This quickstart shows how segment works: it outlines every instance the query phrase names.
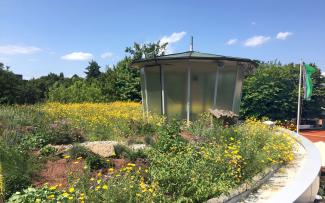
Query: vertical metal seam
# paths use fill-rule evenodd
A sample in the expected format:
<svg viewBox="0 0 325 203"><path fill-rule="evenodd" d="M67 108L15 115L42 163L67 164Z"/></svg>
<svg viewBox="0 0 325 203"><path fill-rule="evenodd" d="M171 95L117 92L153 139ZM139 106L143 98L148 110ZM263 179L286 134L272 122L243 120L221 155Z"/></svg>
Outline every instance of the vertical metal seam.
<svg viewBox="0 0 325 203"><path fill-rule="evenodd" d="M144 96L143 92L145 91L143 88L144 84L143 84L143 87L141 84L141 98L142 104L143 118L145 117L145 107L144 100ZM142 69L140 69L140 77L142 73L142 70L144 75L144 68ZM146 83L144 81L143 81L143 83ZM144 79L144 76L143 77Z"/></svg>
<svg viewBox="0 0 325 203"><path fill-rule="evenodd" d="M165 92L164 77L164 72L162 67L160 63L159 67L160 65L160 72L161 88L161 100L162 110L162 114L165 115Z"/></svg>
<svg viewBox="0 0 325 203"><path fill-rule="evenodd" d="M190 118L190 104L191 94L190 96L191 90L191 68L189 64L188 63L187 72L187 124L189 124Z"/></svg>
<svg viewBox="0 0 325 203"><path fill-rule="evenodd" d="M217 63L217 66L215 80L214 94L214 98L213 105L214 109L216 108L216 104L218 89L219 74L219 68Z"/></svg>
<svg viewBox="0 0 325 203"><path fill-rule="evenodd" d="M148 99L147 86L147 82L146 71L144 67L144 83L145 89L146 103L146 108L147 118L149 116L148 103Z"/></svg>
<svg viewBox="0 0 325 203"><path fill-rule="evenodd" d="M235 97L238 90L238 86L237 83L239 71L240 68L238 64L237 65L236 69L237 68L235 83L234 82L235 85L233 95L232 112L233 111L234 113L235 103Z"/></svg>

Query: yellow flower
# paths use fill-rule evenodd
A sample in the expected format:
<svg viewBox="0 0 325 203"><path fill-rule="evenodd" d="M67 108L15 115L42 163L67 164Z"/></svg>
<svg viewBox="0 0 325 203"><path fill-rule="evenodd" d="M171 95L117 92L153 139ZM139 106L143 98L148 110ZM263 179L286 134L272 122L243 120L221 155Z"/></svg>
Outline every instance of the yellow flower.
<svg viewBox="0 0 325 203"><path fill-rule="evenodd" d="M76 161L72 163L77 164L80 162Z"/></svg>
<svg viewBox="0 0 325 203"><path fill-rule="evenodd" d="M102 175L102 173L100 172L96 174L98 175L96 176L101 177Z"/></svg>
<svg viewBox="0 0 325 203"><path fill-rule="evenodd" d="M52 186L48 189L51 190L56 190L57 189L57 185L53 186Z"/></svg>
<svg viewBox="0 0 325 203"><path fill-rule="evenodd" d="M107 186L106 184L102 186L102 189L107 190L108 190L108 184Z"/></svg>
<svg viewBox="0 0 325 203"><path fill-rule="evenodd" d="M73 200L73 196L69 196L68 198L69 200Z"/></svg>
<svg viewBox="0 0 325 203"><path fill-rule="evenodd" d="M114 168L109 168L109 172L111 173L114 172Z"/></svg>
<svg viewBox="0 0 325 203"><path fill-rule="evenodd" d="M64 155L63 159L64 158L65 159L69 159L71 157L68 155Z"/></svg>
<svg viewBox="0 0 325 203"><path fill-rule="evenodd" d="M70 187L69 190L70 193L73 193L75 191L74 187Z"/></svg>
<svg viewBox="0 0 325 203"><path fill-rule="evenodd" d="M53 194L51 195L50 196L49 194L48 199L54 199L55 197L55 195Z"/></svg>
<svg viewBox="0 0 325 203"><path fill-rule="evenodd" d="M132 163L130 163L126 164L130 167L134 167L136 165Z"/></svg>
<svg viewBox="0 0 325 203"><path fill-rule="evenodd" d="M77 160L81 160L82 158L83 157L78 157Z"/></svg>

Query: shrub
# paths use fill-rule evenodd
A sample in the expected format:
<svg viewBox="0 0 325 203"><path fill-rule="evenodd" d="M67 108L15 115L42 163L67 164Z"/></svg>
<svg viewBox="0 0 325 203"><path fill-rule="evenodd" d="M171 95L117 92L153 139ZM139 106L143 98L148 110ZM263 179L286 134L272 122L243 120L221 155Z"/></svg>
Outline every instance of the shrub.
<svg viewBox="0 0 325 203"><path fill-rule="evenodd" d="M0 142L0 163L2 171L2 176L3 180L1 181L4 186L3 191L4 189L4 195L7 199L11 194L24 188L28 186L31 182L31 176L34 171L34 162L29 155L21 152L16 149L9 147L5 145Z"/></svg>
<svg viewBox="0 0 325 203"><path fill-rule="evenodd" d="M126 158L128 157L130 153L130 149L124 145L118 144L116 145L114 145L114 149L115 151L116 157L121 158Z"/></svg>
<svg viewBox="0 0 325 203"><path fill-rule="evenodd" d="M139 158L143 159L147 158L147 154L146 154L145 150L140 149L136 150L132 150L125 146L120 144L116 145L114 145L114 149L116 154L116 157L121 158L126 158L130 160L131 161L135 161Z"/></svg>
<svg viewBox="0 0 325 203"><path fill-rule="evenodd" d="M81 132L78 130L72 127L70 123L68 121L64 120L59 120L61 121L57 121L50 126L47 133L50 138L50 143L53 144L69 144L71 143L84 141L84 137L83 137Z"/></svg>

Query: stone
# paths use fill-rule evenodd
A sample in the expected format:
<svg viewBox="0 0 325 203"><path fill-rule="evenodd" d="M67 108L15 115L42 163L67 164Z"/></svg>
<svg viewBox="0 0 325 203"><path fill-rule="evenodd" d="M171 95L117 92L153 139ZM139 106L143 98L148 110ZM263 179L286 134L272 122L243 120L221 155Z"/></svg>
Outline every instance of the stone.
<svg viewBox="0 0 325 203"><path fill-rule="evenodd" d="M108 157L114 156L116 155L115 152L114 145L117 145L118 143L119 142L111 141L97 141L93 142L86 142L81 144L81 146L87 147L86 148L94 153L99 155L99 156L107 158Z"/></svg>

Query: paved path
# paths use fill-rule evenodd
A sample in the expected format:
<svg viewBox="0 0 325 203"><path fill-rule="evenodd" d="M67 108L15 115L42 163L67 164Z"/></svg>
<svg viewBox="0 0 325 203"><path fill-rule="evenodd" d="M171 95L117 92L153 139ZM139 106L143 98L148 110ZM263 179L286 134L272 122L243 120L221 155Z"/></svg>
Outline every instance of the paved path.
<svg viewBox="0 0 325 203"><path fill-rule="evenodd" d="M321 141L325 142L325 130L302 130L304 131L300 131L301 136L302 135L313 142L317 142Z"/></svg>

